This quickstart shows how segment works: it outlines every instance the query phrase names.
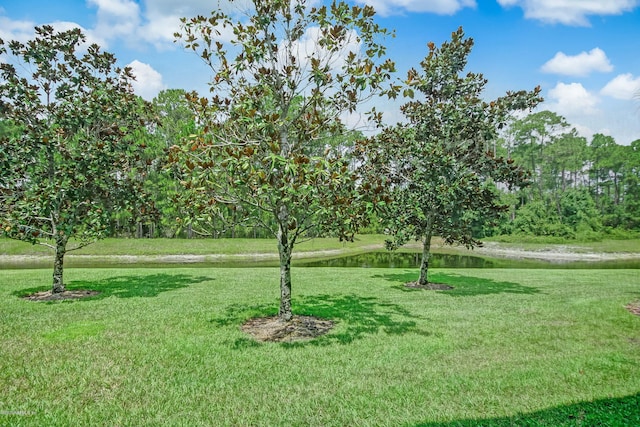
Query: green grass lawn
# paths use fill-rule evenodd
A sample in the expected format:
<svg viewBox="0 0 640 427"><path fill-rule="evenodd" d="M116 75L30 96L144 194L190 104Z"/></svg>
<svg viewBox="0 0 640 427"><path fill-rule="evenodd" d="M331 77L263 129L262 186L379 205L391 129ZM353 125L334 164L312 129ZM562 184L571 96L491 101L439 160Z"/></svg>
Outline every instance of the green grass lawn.
<svg viewBox="0 0 640 427"><path fill-rule="evenodd" d="M201 255L218 254L222 255L267 254L277 255L277 245L275 239L251 239L247 238L227 239L169 239L165 238L145 239L107 238L76 251L70 252L69 255L93 255L97 256L118 255ZM302 242L296 245L294 253L336 250L346 254L370 251L372 246L383 247L386 236L380 235L357 235L354 242L341 242L335 238L318 238ZM611 239L597 242L584 242L568 241L559 246L570 246L573 252L617 252L640 253L640 239L615 240ZM44 255L53 257L53 251L46 247L0 237L0 255ZM548 243L514 242L492 241L500 247L530 250L539 250L552 249L560 244ZM467 253L464 247L444 245L441 239L437 237L432 240L432 249L436 252ZM411 242L403 250L415 251L421 249L421 243Z"/></svg>
<svg viewBox="0 0 640 427"><path fill-rule="evenodd" d="M417 270L294 268L294 312L337 320L337 327L329 334L306 343L256 343L240 331L240 324L249 317L276 314L278 270L274 268L234 269L67 269L67 287L100 290L100 296L75 302L42 303L23 300L16 295L50 287L50 270L0 270L0 426L211 426L224 425L299 426L640 426L640 317L629 314L624 305L640 299L640 281L637 270L526 270L494 269L436 270L432 278L455 286L451 291L408 290L401 283L416 278Z"/></svg>
<svg viewBox="0 0 640 427"><path fill-rule="evenodd" d="M277 243L275 239L251 239L247 238L227 239L171 239L165 238L145 239L107 238L87 246L77 251L68 254L89 255L175 255L179 254L200 255L217 254L232 255L256 253L261 254L277 254ZM296 245L296 251L302 252L332 250L339 250L347 252L365 251L367 246L376 245L382 245L384 241L384 236L378 235L361 235L356 237L355 242L341 242L336 238L318 238L302 242ZM52 255L53 251L49 248L6 238L0 238L0 255Z"/></svg>

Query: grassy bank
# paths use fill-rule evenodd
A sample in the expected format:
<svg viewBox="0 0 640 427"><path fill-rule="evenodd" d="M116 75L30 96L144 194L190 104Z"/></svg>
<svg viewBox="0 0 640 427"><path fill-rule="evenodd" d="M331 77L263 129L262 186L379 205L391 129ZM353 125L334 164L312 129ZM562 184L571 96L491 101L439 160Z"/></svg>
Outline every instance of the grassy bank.
<svg viewBox="0 0 640 427"><path fill-rule="evenodd" d="M142 239L108 238L70 253L70 255L92 255L96 256L125 255L137 256L146 255L207 255L211 254L228 255L255 254L277 254L276 240L270 239ZM610 239L597 242L584 242L568 241L564 243L501 241L486 240L497 247L539 251L568 246L575 252L618 253L640 253L640 239L632 239L618 240ZM383 248L385 235L358 235L354 242L341 242L335 238L318 238L302 242L296 245L295 252L339 251L346 254L370 251L374 247ZM45 247L0 237L0 255L51 255L52 251ZM432 242L432 249L437 252L454 253L469 253L464 247L444 245L441 239L436 237ZM402 250L415 251L421 248L420 242L410 242Z"/></svg>
<svg viewBox="0 0 640 427"><path fill-rule="evenodd" d="M416 270L294 268L294 312L335 319L338 325L331 334L303 344L257 344L241 332L238 326L249 317L276 313L278 269L198 269L68 269L68 287L101 290L99 297L75 302L44 303L21 300L16 295L49 287L49 270L1 270L0 274L0 425L51 426L91 425L147 426L245 425L512 426L640 425L640 317L631 315L624 306L640 298L637 270L439 270L433 278L454 285L454 290L440 292L405 289L401 283L415 278Z"/></svg>
<svg viewBox="0 0 640 427"><path fill-rule="evenodd" d="M86 255L200 255L216 254L227 255L250 254L277 254L277 243L275 239L168 239L164 238L152 239L107 238L69 254ZM385 237L378 235L363 235L357 237L354 242L341 242L336 238L319 238L301 242L296 247L296 251L307 252L316 251L339 250L347 252L356 252L365 250L372 245L382 245ZM23 242L4 238L0 238L0 255L47 255L53 252L49 249L40 245L33 245Z"/></svg>

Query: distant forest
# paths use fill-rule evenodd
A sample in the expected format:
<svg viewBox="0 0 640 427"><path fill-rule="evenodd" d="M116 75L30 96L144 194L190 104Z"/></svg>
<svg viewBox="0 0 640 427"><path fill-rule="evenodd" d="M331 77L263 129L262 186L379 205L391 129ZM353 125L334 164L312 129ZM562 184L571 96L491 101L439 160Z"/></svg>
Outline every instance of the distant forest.
<svg viewBox="0 0 640 427"><path fill-rule="evenodd" d="M479 220L474 233L477 238L501 236L517 239L529 238L595 240L605 237L624 237L636 235L640 230L640 139L625 145L618 144L611 136L596 133L590 140L580 135L566 119L550 111L540 111L512 121L486 149L498 156L506 157L530 172L530 184L526 187L509 190L495 186L506 209L500 220L488 225ZM152 205L155 215L144 212L137 216L133 214L114 214L108 234L112 237L135 237L139 238L172 237L190 238L203 237L238 237L259 238L267 237L261 225L242 222L224 221L220 218L197 218L198 206L181 206L176 196L185 186L168 160L171 147L195 131L195 120L182 89L163 90L153 101L160 123L137 137L146 139L146 156L152 172L145 177L145 187L154 195ZM372 217L370 225L362 233L384 233L384 225ZM8 122L0 122L0 134L6 135L18 130ZM340 143L350 145L362 135L354 132L353 137ZM231 212L226 218L235 217Z"/></svg>
<svg viewBox="0 0 640 427"><path fill-rule="evenodd" d="M640 140L636 140L627 145L620 145L610 136L595 133L590 141L578 134L575 128L562 117L550 111L541 111L515 121L506 129L495 148L500 155L508 156L531 172L531 182L528 187L512 192L503 192L504 202L511 207L508 213L496 227L477 231L483 235L550 236L567 239L593 240L605 235L623 237L640 230Z"/></svg>
<svg viewBox="0 0 640 427"><path fill-rule="evenodd" d="M625 237L640 232L640 139L625 145L618 144L611 136L596 133L590 140L580 135L566 119L550 111L540 111L511 122L488 149L526 168L530 174L530 186L510 191L496 187L495 191L500 192L506 209L500 221L490 225L479 225L475 231L476 237L481 238L492 236L539 237L563 239L595 240L605 237ZM199 231L195 228L175 221L189 216L184 209L171 203L170 192L180 190L180 183L165 171L150 178L149 185L155 187L160 216L157 222L137 223L121 217L114 223L113 236L160 237L196 237ZM163 148L170 146L192 130L193 123L181 90L169 90L161 93L153 102L162 113L163 125L151 132L158 150L157 162L161 162ZM264 237L264 231L256 224L226 224L213 218L205 233L218 237ZM362 231L368 233L383 233L385 227L372 218L371 226Z"/></svg>

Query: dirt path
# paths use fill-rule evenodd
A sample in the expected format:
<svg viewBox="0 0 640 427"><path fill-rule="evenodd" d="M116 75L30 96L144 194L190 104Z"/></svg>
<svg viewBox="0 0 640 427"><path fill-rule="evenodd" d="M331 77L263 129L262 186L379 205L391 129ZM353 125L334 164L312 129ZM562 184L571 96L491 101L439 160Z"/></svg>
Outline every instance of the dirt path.
<svg viewBox="0 0 640 427"><path fill-rule="evenodd" d="M565 245L556 245L538 250L527 250L521 249L500 247L499 243L490 242L484 244L484 246L467 252L483 256L496 258L521 259L531 259L555 262L584 261L604 261L627 260L640 259L640 253L606 253L586 252L576 247Z"/></svg>
<svg viewBox="0 0 640 427"><path fill-rule="evenodd" d="M547 261L551 262L592 261L602 261L631 260L640 259L640 253L618 252L619 253L591 252L577 246L565 245L550 245L539 248L541 249L530 250L504 246L496 242L484 242L483 246L469 250L460 246L451 246L440 243L432 244L432 251L436 253L441 252L461 255L478 256L491 258L512 259L526 259ZM411 243L404 246L408 248L414 249L418 252L421 248L421 243Z"/></svg>

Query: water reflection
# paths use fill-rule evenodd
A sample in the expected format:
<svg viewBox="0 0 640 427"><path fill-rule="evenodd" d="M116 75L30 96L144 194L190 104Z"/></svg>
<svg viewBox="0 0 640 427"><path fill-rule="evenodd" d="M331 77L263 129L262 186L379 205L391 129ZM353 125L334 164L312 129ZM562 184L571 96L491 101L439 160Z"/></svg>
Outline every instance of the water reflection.
<svg viewBox="0 0 640 427"><path fill-rule="evenodd" d="M297 265L308 267L351 267L374 268L409 268L420 267L422 253L385 252L373 252L331 259L309 262L300 261ZM454 268L495 268L497 265L497 261L484 258L464 255L440 254L435 253L430 257L430 267L437 268L447 267Z"/></svg>
<svg viewBox="0 0 640 427"><path fill-rule="evenodd" d="M435 268L510 268L549 269L553 268L568 269L640 269L640 260L598 261L590 261L552 262L540 260L522 259L505 259L487 258L476 256L434 253L431 256L429 266ZM374 252L309 262L300 261L295 265L307 267L350 267L373 268L416 268L420 266L421 260L421 253L394 252Z"/></svg>

